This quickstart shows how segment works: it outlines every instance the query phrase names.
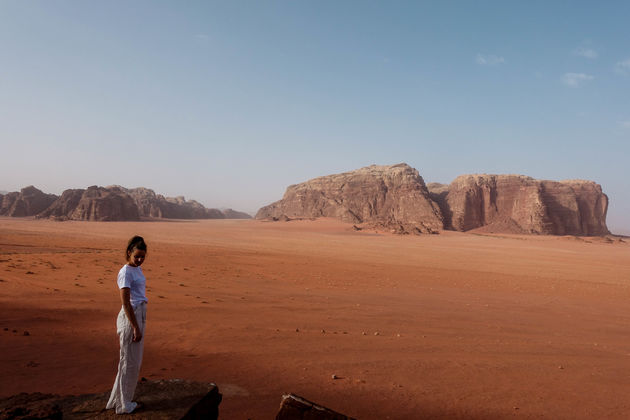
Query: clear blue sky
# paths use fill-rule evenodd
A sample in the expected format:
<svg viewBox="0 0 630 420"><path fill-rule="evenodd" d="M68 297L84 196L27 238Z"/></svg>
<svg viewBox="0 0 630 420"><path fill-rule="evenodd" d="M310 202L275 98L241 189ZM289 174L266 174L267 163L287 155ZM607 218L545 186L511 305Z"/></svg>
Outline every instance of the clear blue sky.
<svg viewBox="0 0 630 420"><path fill-rule="evenodd" d="M402 1L198 1L40 1L0 0L0 190L15 190L31 183L48 192L94 185L146 186L166 195L183 195L212 207L230 207L251 212L281 197L287 185L368 165L406 162L418 169L426 182L447 182L465 173L514 173L555 180L577 178L596 180L610 197L608 227L630 231L630 178L627 171L630 141L630 2Z"/></svg>

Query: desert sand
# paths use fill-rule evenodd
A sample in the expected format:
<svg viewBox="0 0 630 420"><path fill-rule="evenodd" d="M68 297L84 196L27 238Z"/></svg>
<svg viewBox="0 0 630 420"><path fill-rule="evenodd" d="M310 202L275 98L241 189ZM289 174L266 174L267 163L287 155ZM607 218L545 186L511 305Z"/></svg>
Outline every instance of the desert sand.
<svg viewBox="0 0 630 420"><path fill-rule="evenodd" d="M0 217L0 397L22 392L72 394L107 391L113 383L119 356L115 320L120 307L115 277L124 260L125 241L134 233L144 236L150 248L144 267L149 297L144 364L140 375L150 379L177 378L216 382L224 396L220 414L225 419L270 419L276 414L282 393L292 392L359 419L459 418L463 419L544 418L557 419L629 419L630 413L630 242L603 238L500 235L448 232L437 235L403 236L371 231L354 232L351 225L332 220L277 222L238 220L131 222L59 222Z"/></svg>

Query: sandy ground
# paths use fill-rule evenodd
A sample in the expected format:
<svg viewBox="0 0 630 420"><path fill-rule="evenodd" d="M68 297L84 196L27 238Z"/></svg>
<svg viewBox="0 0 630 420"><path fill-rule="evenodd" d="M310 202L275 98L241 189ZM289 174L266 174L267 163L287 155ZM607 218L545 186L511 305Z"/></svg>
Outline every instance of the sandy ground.
<svg viewBox="0 0 630 420"><path fill-rule="evenodd" d="M150 248L144 269L147 278L149 301L144 363L141 375L151 379L178 378L216 382L224 396L221 419L271 419L276 414L282 393L292 392L359 419L401 419L446 418L474 419L523 418L580 419L630 419L630 243L596 238L489 236L448 232L439 235L407 236L351 231L351 226L330 220L273 222L219 220L123 223L59 222L1 218L0 227L0 397L24 391L69 394L107 391L113 382L119 353L114 321L120 306L115 282L129 236L143 234Z"/></svg>

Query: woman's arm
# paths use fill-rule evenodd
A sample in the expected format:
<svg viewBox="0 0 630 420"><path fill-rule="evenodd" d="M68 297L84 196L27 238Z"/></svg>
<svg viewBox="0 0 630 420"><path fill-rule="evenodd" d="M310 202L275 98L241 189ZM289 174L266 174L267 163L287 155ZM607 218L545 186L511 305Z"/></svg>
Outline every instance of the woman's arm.
<svg viewBox="0 0 630 420"><path fill-rule="evenodd" d="M125 313L131 324L133 328L133 341L136 342L140 341L142 338L142 333L138 325L130 300L130 288L125 287L120 289L120 295L122 303Z"/></svg>

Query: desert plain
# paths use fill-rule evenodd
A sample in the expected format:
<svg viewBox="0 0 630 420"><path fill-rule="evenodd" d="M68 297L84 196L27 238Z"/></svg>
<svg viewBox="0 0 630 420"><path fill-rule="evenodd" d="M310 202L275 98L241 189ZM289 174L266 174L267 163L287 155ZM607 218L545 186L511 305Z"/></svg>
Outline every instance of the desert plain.
<svg viewBox="0 0 630 420"><path fill-rule="evenodd" d="M144 236L150 249L144 266L149 298L144 360L141 375L149 379L178 378L217 383L223 396L219 417L227 419L271 419L277 412L282 393L291 392L358 419L411 419L434 418L465 419L541 418L558 419L630 419L630 240L616 238L522 235L494 235L444 231L438 235L399 235L371 230L354 231L351 225L330 219L272 222L253 220L150 221L140 222L59 222L21 218L0 218L0 398L21 392L76 394L108 391L113 383L119 358L115 322L120 307L115 276L124 262L125 243L134 233Z"/></svg>

